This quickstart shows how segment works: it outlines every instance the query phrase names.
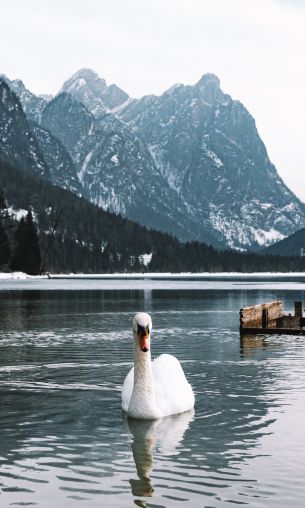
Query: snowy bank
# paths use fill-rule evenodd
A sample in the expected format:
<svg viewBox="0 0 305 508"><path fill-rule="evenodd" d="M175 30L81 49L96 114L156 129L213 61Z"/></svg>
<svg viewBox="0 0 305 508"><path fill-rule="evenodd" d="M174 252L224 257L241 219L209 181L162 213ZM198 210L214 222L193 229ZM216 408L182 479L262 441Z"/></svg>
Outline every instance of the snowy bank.
<svg viewBox="0 0 305 508"><path fill-rule="evenodd" d="M40 276L40 275L35 276L33 275L29 275L23 272L0 272L0 280L17 280L36 279L43 279L48 277L45 275Z"/></svg>
<svg viewBox="0 0 305 508"><path fill-rule="evenodd" d="M242 278L257 277L267 278L278 277L305 277L305 272L251 272L247 273L241 272L219 272L215 273L209 272L201 272L197 273L193 272L182 272L178 273L162 272L149 272L145 273L119 273L105 274L101 273L95 274L86 274L80 273L72 274L49 274L52 279L71 279L76 278L93 279L97 278L106 279L152 279L159 278L168 279L173 278L177 279L208 278L221 278L219 279L234 277Z"/></svg>

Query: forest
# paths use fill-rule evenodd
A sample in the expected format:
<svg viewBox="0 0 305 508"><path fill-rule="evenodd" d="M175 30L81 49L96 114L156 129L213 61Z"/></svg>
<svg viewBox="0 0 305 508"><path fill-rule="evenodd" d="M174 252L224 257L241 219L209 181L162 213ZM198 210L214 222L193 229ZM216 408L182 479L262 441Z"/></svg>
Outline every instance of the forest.
<svg viewBox="0 0 305 508"><path fill-rule="evenodd" d="M0 161L0 271L18 270L33 274L49 272L56 273L174 272L202 272L305 271L305 257L268 255L256 253L246 253L230 250L218 250L211 246L197 242L182 243L168 234L148 229L123 217L107 212L70 192L56 186L44 179ZM145 265L142 260L142 254L152 254L150 263Z"/></svg>

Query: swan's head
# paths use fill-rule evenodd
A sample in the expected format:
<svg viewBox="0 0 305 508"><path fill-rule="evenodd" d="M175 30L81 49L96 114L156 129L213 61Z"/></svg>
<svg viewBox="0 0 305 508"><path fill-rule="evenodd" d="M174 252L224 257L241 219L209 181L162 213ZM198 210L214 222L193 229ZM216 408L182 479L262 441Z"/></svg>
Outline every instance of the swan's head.
<svg viewBox="0 0 305 508"><path fill-rule="evenodd" d="M133 323L133 332L135 341L138 341L139 346L142 352L148 352L150 348L150 335L152 328L152 321L150 315L146 313L138 313L134 316Z"/></svg>

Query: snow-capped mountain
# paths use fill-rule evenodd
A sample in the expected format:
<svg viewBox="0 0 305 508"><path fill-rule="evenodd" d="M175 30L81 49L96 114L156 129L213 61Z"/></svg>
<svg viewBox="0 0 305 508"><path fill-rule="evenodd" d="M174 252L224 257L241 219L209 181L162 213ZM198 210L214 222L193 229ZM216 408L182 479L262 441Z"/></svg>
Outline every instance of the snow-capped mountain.
<svg viewBox="0 0 305 508"><path fill-rule="evenodd" d="M92 202L102 207L106 210L125 216L147 226L171 233L185 240L198 237L198 234L193 222L189 220L188 211L184 203L163 178L144 142L136 133L114 115L108 113L96 118L87 110L83 104L73 99L71 95L64 92L59 95L49 102L41 116L41 125L49 131L59 140L69 153L78 172L78 176L82 189L82 194ZM209 243L217 243L215 238L207 231L203 231L200 238Z"/></svg>
<svg viewBox="0 0 305 508"><path fill-rule="evenodd" d="M106 81L98 76L95 72L90 69L81 69L65 82L59 93L68 93L77 101L82 102L91 113L96 117L115 108L125 103L129 98L128 94L114 84L107 86Z"/></svg>
<svg viewBox="0 0 305 508"><path fill-rule="evenodd" d="M196 240L239 249L248 249L266 246L291 234L305 225L305 207L285 185L270 161L265 147L257 131L254 119L242 104L221 91L219 78L212 74L206 74L193 86L175 85L160 96L146 96L139 100L133 99L115 85L109 86L91 70L83 69L72 76L63 86L59 95L48 101L40 97L37 105L34 99L28 100L23 86L14 85L28 117L38 122L41 130L33 126L33 132L41 146L44 159L48 162L52 181L77 193L80 185L82 194L98 205L151 227L174 234L184 240Z"/></svg>
<svg viewBox="0 0 305 508"><path fill-rule="evenodd" d="M212 230L232 248L247 248L255 246L266 245L282 238L305 225L304 206L286 186L270 161L265 147L259 136L253 118L242 104L221 91L219 80L214 74L206 74L193 86L176 85L159 97L149 96L132 102L119 112L119 117L135 130L141 134L164 178L188 206L189 212L195 222L199 222L202 228Z"/></svg>

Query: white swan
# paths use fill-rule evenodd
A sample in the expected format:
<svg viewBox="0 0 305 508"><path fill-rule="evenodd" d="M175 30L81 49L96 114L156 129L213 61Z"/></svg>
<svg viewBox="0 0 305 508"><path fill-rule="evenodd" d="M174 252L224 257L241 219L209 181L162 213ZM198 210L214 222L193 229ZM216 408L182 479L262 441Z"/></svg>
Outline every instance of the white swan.
<svg viewBox="0 0 305 508"><path fill-rule="evenodd" d="M126 377L122 389L122 409L127 413L129 417L141 419L155 419L191 410L194 406L194 395L191 387L186 378L179 362L175 357L165 354L161 355L151 363L150 344L150 335L152 328L152 322L149 314L143 313L137 313L133 319L134 357L134 366Z"/></svg>

